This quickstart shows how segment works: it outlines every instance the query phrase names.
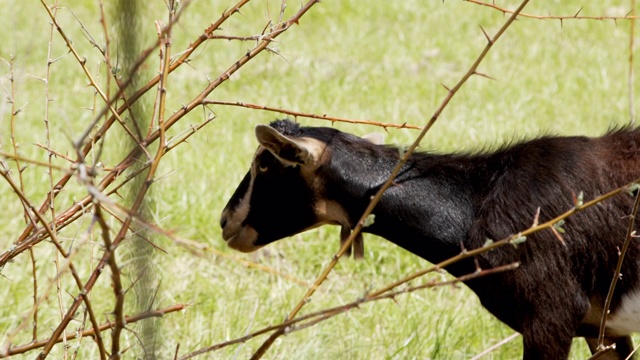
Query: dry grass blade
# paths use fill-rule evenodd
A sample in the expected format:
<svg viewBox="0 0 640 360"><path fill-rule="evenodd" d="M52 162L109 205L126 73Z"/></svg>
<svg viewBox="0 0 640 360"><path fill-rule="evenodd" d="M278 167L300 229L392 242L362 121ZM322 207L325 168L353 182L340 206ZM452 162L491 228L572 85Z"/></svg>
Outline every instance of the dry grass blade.
<svg viewBox="0 0 640 360"><path fill-rule="evenodd" d="M519 333L515 333L497 343L486 349L482 352L470 359L471 360L478 360L499 348L504 345L510 342L516 338L521 335Z"/></svg>

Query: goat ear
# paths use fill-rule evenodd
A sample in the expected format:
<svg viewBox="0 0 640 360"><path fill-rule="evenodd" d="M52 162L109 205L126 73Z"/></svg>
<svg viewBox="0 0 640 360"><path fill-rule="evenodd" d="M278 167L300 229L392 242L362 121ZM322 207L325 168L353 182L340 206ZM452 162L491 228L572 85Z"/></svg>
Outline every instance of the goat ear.
<svg viewBox="0 0 640 360"><path fill-rule="evenodd" d="M362 137L364 139L374 144L378 145L382 145L385 143L384 140L384 135L380 133L375 132L373 133L367 134Z"/></svg>
<svg viewBox="0 0 640 360"><path fill-rule="evenodd" d="M279 159L285 163L291 165L311 165L316 163L320 156L324 148L319 141L313 139L301 138L294 138L286 136L269 126L260 124L255 127L255 132L258 142Z"/></svg>

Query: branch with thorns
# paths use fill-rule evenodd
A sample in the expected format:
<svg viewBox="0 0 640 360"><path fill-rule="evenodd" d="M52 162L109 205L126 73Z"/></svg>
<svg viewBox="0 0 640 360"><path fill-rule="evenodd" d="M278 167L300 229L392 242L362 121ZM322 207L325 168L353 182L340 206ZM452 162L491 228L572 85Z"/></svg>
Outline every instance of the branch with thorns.
<svg viewBox="0 0 640 360"><path fill-rule="evenodd" d="M417 291L436 287L453 285L477 278L515 269L520 265L517 263L514 263L490 269L481 269L470 274L446 281L431 281L421 285L410 287L404 289L377 295L367 294L359 299L352 302L287 320L280 324L266 327L244 336L217 344L192 352L179 358L179 360L185 360L232 345L245 342L261 335L274 331L281 331L284 333L289 333L305 329L318 323L357 308L364 304L382 300L395 300L398 296L411 293Z"/></svg>
<svg viewBox="0 0 640 360"><path fill-rule="evenodd" d="M282 1L278 23L270 25L268 33L254 37L236 37L212 34L230 17L250 0L240 1L203 32L187 49L171 58L171 29L179 17L171 6L168 25L158 24L158 41L142 53L134 68L141 65L153 52L159 49L161 60L159 74L127 99L123 92L132 79L121 82L114 76L119 89L115 96L109 97L109 86L104 93L89 73L85 60L81 58L47 6L42 2L52 19L52 27L57 29L104 104L103 110L95 116L91 125L76 142L77 159L64 158L74 164L68 168L52 165L52 156L56 155L49 142L43 148L50 153L48 163L27 159L20 156L14 141L14 154L0 152L0 156L14 160L20 170L21 162L46 167L50 174L50 192L38 211L26 198L21 183L18 187L9 177L8 167L0 173L12 187L20 199L30 220L13 248L0 255L0 268L27 249L32 252L34 246L45 239L51 239L60 254L68 260L68 265L79 289L78 295L49 339L24 346L44 349L39 358L45 358L55 344L75 337L66 335L65 329L76 313L81 302L85 302L92 325L97 332L89 334L90 329L82 332L95 337L102 358L107 354L100 337L100 329L93 313L87 296L107 264L112 273L116 303L114 310L115 322L107 324L112 330L112 356L116 357L120 354L119 334L131 320L124 316L122 283L115 255L116 248L131 231L134 223L157 232L192 250L196 248L221 256L212 249L177 240L175 236L144 220L138 215L141 202L154 182L159 164L164 155L185 141L215 118L211 117L171 139L167 137L167 131L196 107L210 105L237 106L330 121L372 125L383 127L406 128L422 130L413 145L405 153L396 170L373 200L355 230L297 306L288 316L288 320L261 333L275 331L253 357L260 358L277 337L287 332L300 330L367 302L396 296L410 291L405 289L391 293L392 289L422 275L445 267L449 263L441 263L367 295L362 299L333 310L329 309L318 315L306 317L310 321L303 324L295 317L309 297L322 283L364 225L366 218L405 162L463 84L474 75L490 77L477 71L478 66L494 44L517 17L527 15L521 12L527 0L515 11L503 10L512 15L497 34L491 37L482 29L488 43L471 68L453 88L446 87L448 93L425 127L406 124L393 124L312 114L247 103L210 100L205 98L232 75L264 50L270 51L269 44L298 21L318 0L309 1L287 21L283 21L287 1ZM192 100L170 116L165 117L166 103L166 84L170 73L189 60L189 56L205 41L215 39L257 41L256 46L241 57ZM99 226L105 247L105 251L86 283L82 283L73 267L71 250L66 253L57 240L55 233L91 210ZM85 158L117 120L138 146L113 168L101 168L106 174L97 185L93 185L93 178L98 175L97 167L85 165ZM145 138L127 128L120 116L155 85L158 85L153 120L157 119L157 127L152 120ZM454 262L508 244L513 244L529 234L543 229L555 231L554 224L574 213L627 189L629 184L586 204L578 204L570 211L544 224L539 224L535 215L534 225L529 229L481 248L463 252L450 260ZM88 195L66 210L57 214L53 209L55 197L75 175L86 187ZM109 198L123 186L147 170L143 186L131 209L120 206ZM112 240L103 209L120 222L120 229ZM121 174L138 162L144 153L148 158L120 183L114 184ZM480 276L512 268L480 270L468 276ZM51 170L63 170L64 176L54 185ZM32 253L35 302L37 288L34 257ZM157 141L158 146L154 157L150 155L148 148ZM109 51L100 51L111 69ZM52 209L51 221L44 220L44 213ZM94 128L103 117L106 121L96 132ZM103 30L107 28L100 1ZM619 272L626 249L622 249L620 257ZM33 326L33 341L37 338L37 325ZM291 277L290 280L307 286L302 280ZM20 110L13 105L12 112L14 117ZM116 100L124 100L124 105L116 107ZM634 235L630 232L625 242L626 245ZM252 262L243 262L244 266L255 267ZM476 0L465 0L477 4L484 4ZM286 278L286 274L274 272L278 276ZM271 272L268 268L258 267L262 271ZM34 323L37 323L37 314L34 310ZM125 215L119 220L116 212ZM572 19L585 18L576 14ZM634 20L635 15L623 18ZM452 282L465 281L462 277ZM638 197L633 218L637 211ZM612 282L612 292L616 285Z"/></svg>
<svg viewBox="0 0 640 360"><path fill-rule="evenodd" d="M388 128L395 128L402 129L404 128L421 130L421 127L405 123L402 124L386 123L368 120L361 120L338 117L327 116L326 114L320 115L289 110L267 106L241 102L237 102L213 100L204 100L202 105L218 105L242 107L252 109L268 111L289 115L296 117L300 117L318 119L330 121L333 125L336 122L340 122L356 124L379 126L386 130Z"/></svg>
<svg viewBox="0 0 640 360"><path fill-rule="evenodd" d="M128 316L124 318L125 323L129 324L153 317L162 317L167 314L183 310L190 306L187 304L177 304L172 306L160 309L148 311L134 316ZM33 342L28 344L12 347L3 352L0 353L0 358L6 358L14 355L21 354L40 348L46 345L51 340L47 339ZM66 334L66 339L71 340L84 337L94 337L99 333L113 328L115 324L111 322L104 323L97 328L88 329L80 333L74 332L75 333ZM59 338L54 341L58 343L63 342L63 338Z"/></svg>
<svg viewBox="0 0 640 360"><path fill-rule="evenodd" d="M383 193L392 185L393 181L403 166L418 146L422 139L437 120L444 109L462 86L469 78L476 74L479 65L496 42L513 22L524 7L528 2L528 0L524 0L518 8L496 34L492 39L483 31L487 39L487 45L467 72L453 88L448 91L447 95L409 149L404 154L396 166L387 180L373 198L350 235L343 243L339 251L335 254L330 262L323 270L316 280L289 314L285 321L293 318L301 309L306 303L309 298L321 285L335 266L340 258L351 246L354 240L360 233L367 219L372 212L375 206L381 198ZM251 359L254 360L260 359L278 337L284 334L284 330L278 330L271 335L253 355Z"/></svg>
<svg viewBox="0 0 640 360"><path fill-rule="evenodd" d="M278 24L251 50L244 55L204 89L200 94L187 105L165 118L166 83L170 72L185 61L193 50L206 39L201 37L176 61L171 61L170 46L170 26L159 26L159 38L162 65L159 77L152 80L132 95L124 105L117 109L113 105L122 94L123 85L118 93L110 100L100 88L76 50L51 11L50 7L45 6L54 26L80 65L101 99L106 103L105 110L94 118L99 119L108 111L112 114L102 127L91 135L91 141L86 141L91 131L85 131L75 143L77 158L72 172L65 169L65 175L53 187L39 211L30 205L31 212L35 214L35 220L23 232L14 247L0 256L0 263L6 264L9 260L47 238L56 243L56 235L51 225L58 230L79 218L89 208L93 206L96 220L100 226L106 250L90 276L84 284L77 279L80 292L66 312L42 350L38 358L46 358L59 337L64 335L64 329L74 317L82 300L89 306L86 296L92 289L104 267L108 264L111 269L116 301L114 312L116 320L112 331L111 356L117 358L120 352L119 341L119 333L124 327L121 290L118 265L115 261L115 250L125 237L145 196L153 183L161 159L167 151L182 143L213 119L209 119L201 126L192 127L188 133L180 136L169 144L165 133L189 112L202 104L202 100L234 73L264 50L268 50L268 44L295 24L318 1L310 1L287 21ZM138 139L131 130L124 129L135 141L138 147L132 151L94 186L93 179L97 174L86 165L84 159L93 146L101 139L114 121L122 123L120 115L152 87L156 82L159 86L156 106L158 122L158 128L149 133L146 139ZM106 198L102 194L122 172L138 162L138 157L146 152L147 158L145 165L148 169L141 188L123 223L113 238L110 238L110 230L99 207L94 205L95 201L103 202ZM90 193L82 200L64 211L60 211L50 223L42 217L56 196L64 187L71 177L77 177ZM234 10L225 12L220 20L205 31L205 35L214 31L230 16L236 12L247 1L240 1ZM159 144L155 156L149 156L146 149L157 140ZM89 312L94 328L98 328L95 317ZM38 163L51 170L55 167L51 164ZM103 357L107 353L102 344L99 351ZM68 257L61 247L57 246L63 257ZM169 24L174 24L172 9Z"/></svg>
<svg viewBox="0 0 640 360"><path fill-rule="evenodd" d="M588 16L580 15L582 8L580 8L574 15L537 15L519 12L518 16L521 17L542 20L559 20L561 23L566 20L595 20L599 21L610 20L614 21L623 20L628 20L632 21L638 18L638 17L634 15L634 11L632 10L623 16L612 16L608 15L592 16ZM506 14L514 15L515 11L496 5L495 2L490 3L477 0L463 0L466 2L490 8Z"/></svg>

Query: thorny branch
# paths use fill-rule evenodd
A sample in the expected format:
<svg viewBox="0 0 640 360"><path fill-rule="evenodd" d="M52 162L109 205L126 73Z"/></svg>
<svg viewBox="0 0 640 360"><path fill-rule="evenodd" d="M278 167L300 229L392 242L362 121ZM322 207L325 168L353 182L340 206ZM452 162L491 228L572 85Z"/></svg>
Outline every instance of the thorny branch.
<svg viewBox="0 0 640 360"><path fill-rule="evenodd" d="M4 265L7 261L16 256L27 248L34 245L32 237L30 241L27 240L36 226L28 226L20 236L16 244L23 248L19 251L10 251L0 255L0 267ZM81 161L104 136L108 131L116 120L115 115L112 115L92 136L92 141L86 143L82 151L82 156L77 160ZM47 198L39 209L39 213L45 213L48 209L48 205L66 185L71 178L73 174L67 174L58 181L54 187L55 191L47 193ZM159 75L136 92L132 96L126 104L118 108L118 114L122 114L134 103L155 85L159 82ZM213 32L226 20L233 14L238 11L242 5L246 4L249 0L243 0L231 9L223 14L221 18L206 30ZM158 40L158 42L143 52L138 60L132 69L131 73L135 73L148 57L160 44ZM129 85L133 78L131 77L121 85L119 90L108 104L112 104L123 95L125 88ZM96 118L94 123L89 128L93 127L101 117L107 113L109 106L106 106ZM189 54L196 50L198 45L202 44L204 40L198 41L191 45ZM184 59L182 63L177 64L171 69L173 70L183 63ZM183 8L188 5L189 1L184 1ZM174 21L178 21L181 10L176 17ZM84 139L88 135L83 135L80 139ZM104 60L109 64L109 59ZM169 24L168 28L174 24Z"/></svg>
<svg viewBox="0 0 640 360"><path fill-rule="evenodd" d="M444 109L457 92L470 77L476 74L478 66L495 43L513 22L529 0L524 0L518 8L496 34L493 38L489 39L486 46L469 70L455 86L449 91L447 95L409 149L408 149L387 180L373 198L360 219L357 225L352 231L351 235L342 244L341 248L334 256L331 262L328 264L302 298L286 318L288 320L293 318L301 309L305 304L309 298L324 281L335 266L340 258L351 246L354 240L360 233L364 225L367 218L372 212L375 206L381 198L383 193L390 187L393 181L403 166L418 146L422 139L437 120ZM278 337L285 332L282 330L278 330L272 334L254 354L252 360L260 359Z"/></svg>
<svg viewBox="0 0 640 360"><path fill-rule="evenodd" d="M53 64L52 57L53 40L55 29L53 21L50 25L48 46L47 53L47 63L45 76L43 81L44 85L45 104L44 105L44 119L46 143L47 148L52 148L49 118L49 114L51 98L50 97L49 84L51 76L51 69ZM64 308L62 298L62 289L61 278L59 275L56 279L56 285L58 306L61 318L64 316ZM54 176L52 170L53 156L52 152L47 155L48 165L49 191L54 193ZM56 214L55 203L52 197L48 207L51 212L51 220L55 219ZM60 263L60 254L56 252L55 259L56 273L60 273L61 268ZM54 18L57 16L58 10L57 2L52 8L52 13ZM66 356L67 338L63 337L65 356ZM57 232L55 221L51 225L53 233ZM34 326L33 342L37 339ZM30 253L33 254L33 248L30 248ZM37 310L34 314L34 320L37 315Z"/></svg>
<svg viewBox="0 0 640 360"><path fill-rule="evenodd" d="M161 317L166 314L186 309L187 304L178 304L166 308L144 312L135 316L127 316L124 320L127 325L142 320L153 317ZM6 358L11 356L28 352L44 346L49 341L48 339L43 341L37 341L24 345L12 347L5 352L0 354L0 358ZM111 321L97 327L98 331L94 328L86 330L79 334L77 332L66 334L67 340L72 340L81 337L86 337L88 336L95 337L97 333L113 328L114 324ZM57 338L56 343L62 342L62 338Z"/></svg>
<svg viewBox="0 0 640 360"><path fill-rule="evenodd" d="M238 60L205 88L197 97L177 111L173 115L166 119L161 131L165 131L175 125L178 121L195 108L203 104L207 95L223 83L228 80L231 75L264 50L272 40L287 30L301 18L317 0L308 3L287 21L281 24L277 30L266 36L264 40ZM15 248L0 255L0 266L4 265L7 261L13 258L23 251L43 240L44 233L40 231L28 236L32 229L25 229ZM139 154L139 149L134 149L116 167L103 178L97 186L98 190L102 190L111 184L120 173L134 164ZM58 216L58 223L73 216L90 202L88 197L81 202L73 206ZM160 129L153 132L140 143L148 146L160 138ZM67 176L60 180L56 187L64 186L71 176ZM135 94L129 100L131 104L140 97ZM86 154L86 146L82 154ZM169 73L174 66L169 67Z"/></svg>
<svg viewBox="0 0 640 360"><path fill-rule="evenodd" d="M301 117L318 119L331 121L332 124L336 122L341 122L357 124L370 125L381 127L385 129L392 128L422 129L421 127L405 123L401 124L386 123L368 120L360 120L337 117L332 117L325 114L321 115L299 112L290 110L282 109L261 105L257 105L248 103L211 100L206 100L202 102L204 104L234 106L243 107L251 109L263 110L268 111L291 115L295 117Z"/></svg>
<svg viewBox="0 0 640 360"><path fill-rule="evenodd" d="M52 27L56 28L106 106L93 125L104 116L106 120L102 126L80 150L81 145L89 136L92 125L78 142L78 158L70 168L55 166L51 159L54 154L49 143L48 126L48 114L46 114L48 163L21 158L14 141L14 154L2 153L0 155L15 161L21 174L21 162L46 167L49 171L60 170L66 173L55 186L50 174L51 191L39 211L24 197L24 189L11 181L7 167L1 174L13 188L20 199L31 222L20 237L15 248L0 255L0 267L19 254L45 239L50 238L60 254L68 260L68 265L80 291L59 325L49 339L37 341L37 325L33 329L33 343L12 348L0 358L44 347L40 357L45 358L53 346L65 338L69 340L76 338L78 334L66 334L65 328L74 317L81 302L85 302L93 329L83 331L80 336L94 336L102 358L107 354L99 332L112 328L112 356L119 354L119 332L124 329L126 324L146 317L157 316L184 308L181 304L175 310L150 312L131 318L125 317L120 299L114 309L115 321L99 327L87 296L106 265L110 266L112 276L120 274L114 253L119 243L123 240L135 221L184 245L169 233L140 219L137 214L140 202L154 181L159 162L166 153L185 141L214 119L210 118L173 139L168 139L165 132L196 107L209 104L244 107L337 122L359 123L387 127L422 129L423 131L398 165L398 171L465 81L473 75L485 76L476 70L487 52L517 16L535 17L520 12L526 4L526 0L514 12L474 0L466 1L491 7L512 15L502 28L492 39L487 35L488 45L467 73L455 87L448 90L447 96L424 128L406 124L392 124L317 115L253 104L207 100L207 96L234 73L261 52L279 35L295 24L318 0L310 1L286 22L282 22L286 1L282 1L279 22L271 25L269 34L247 38L212 34L229 18L250 0L240 1L203 32L187 49L172 59L170 55L170 31L177 18L171 19L168 26L160 26L158 41L142 54L136 66L140 66L152 52L161 47L162 65L159 74L127 99L123 99L123 92L130 80L122 83L115 77L119 90L115 96L109 98L109 86L104 94L69 40L56 20L49 7L41 0L52 19ZM203 43L213 38L219 38L258 41L256 45L184 107L165 119L166 84L169 73L188 61L191 54ZM87 184L89 195L58 215L52 210L52 219L49 223L43 217L48 208L52 209L56 195L74 174L85 181L86 177L77 174L82 170L97 174L98 170L84 165L84 158L98 141L104 136L115 121L119 122L130 136L136 141L138 148L130 153L114 168L105 170L106 174L97 186ZM385 288L369 294L353 303L296 318L300 305L290 314L287 321L241 338L200 350L197 354L215 350L274 330L273 339L285 333L302 329L368 302L383 299L391 299L400 294L438 285L463 281L474 277L515 268L516 264L504 268L484 270L445 283L431 284L390 293L394 288L428 272L440 269L448 264L442 263L424 271L414 274ZM57 232L77 219L92 208L100 228L106 250L86 283L82 283L74 268L70 256L61 246L56 237ZM131 209L117 208L127 214L114 240L110 239L110 230L101 211L108 208L101 208L98 199L107 198L128 182L148 169L143 188ZM134 103L155 85L159 85L158 120L157 128L150 127L146 138L142 139L127 128L120 116ZM574 209L545 224L536 224L530 229L477 250L465 251L451 261L456 261L508 244L521 237L544 228L552 228L557 219L561 219L627 189L623 187L583 205L576 205ZM159 144L155 157L148 156L147 161L117 185L111 186L122 172L130 168L156 139ZM310 288L302 303L319 287L335 264L331 263L324 274ZM335 263L365 223L362 220L351 237L334 257ZM114 278L114 291L117 300L122 292L122 283ZM270 338L253 357L259 358L274 341ZM622 18L600 17L596 20L614 19L636 19L634 14ZM36 290L35 260L32 254L34 286ZM114 105L119 98L126 103L117 109ZM108 47L103 55L110 69ZM106 35L106 23L103 16L101 20ZM537 17L562 20L563 17ZM301 280L292 278L296 283L307 284ZM19 112L12 103L14 116ZM390 176L388 183L392 181L397 171ZM625 246L634 234L629 233ZM588 18L576 15L570 19ZM182 358L198 355L192 352ZM375 207L375 197L369 208ZM621 252L620 266L625 252ZM377 199L386 188L382 187ZM37 312L33 322L37 323ZM286 275L275 272L279 277ZM630 36L633 43L633 29ZM246 266L253 267L249 261Z"/></svg>
<svg viewBox="0 0 640 360"><path fill-rule="evenodd" d="M582 204L576 203L574 207L567 211L544 223L540 224L535 220L532 226L527 229L512 235L504 239L487 244L480 248L465 251L453 257L424 270L415 273L372 293L373 296L384 293L400 285L431 272L444 268L460 260L478 255L485 252L508 244L513 244L522 239L536 232L546 229L553 228L558 222L599 203L628 190L640 182L640 178L632 182L622 186Z"/></svg>
<svg viewBox="0 0 640 360"><path fill-rule="evenodd" d="M621 273L621 271L625 257L632 239L637 238L635 228L635 222L640 204L640 190L636 190L636 198L629 219L629 223L626 236L622 247L619 251L618 260L616 267L604 305L599 332L598 341L598 350L600 351L604 350L604 338L606 327L606 322L609 312L614 291Z"/></svg>
<svg viewBox="0 0 640 360"><path fill-rule="evenodd" d="M455 279L444 281L431 281L421 285L383 294L373 296L368 294L357 300L346 304L322 310L302 316L287 320L280 324L266 327L245 336L213 345L209 347L201 349L180 357L179 360L184 360L213 351L215 351L227 346L239 343L245 342L260 335L276 330L288 333L304 329L321 321L327 320L337 315L345 313L362 305L371 302L387 299L393 300L400 295L411 293L416 291L434 287L451 285L470 280L478 277L489 276L496 273L513 270L519 266L518 262L490 269L480 270L470 274L459 277Z"/></svg>
<svg viewBox="0 0 640 360"><path fill-rule="evenodd" d="M182 52L179 58L172 62L168 72L171 73L181 65L187 62L190 55L207 40L207 36L220 28L220 26L234 14L239 12L242 7L250 0L241 0L222 14L218 20L205 29L202 35L192 42L188 49ZM0 255L0 267L4 266L7 262L27 249L43 240L44 233L41 228L33 234L35 227L30 224L23 232L16 243L14 248ZM132 165L138 153L134 152L128 156L112 171L101 181L101 188L105 188L122 172ZM95 144L102 139L115 121L113 114L92 136L92 141L86 143L81 153L83 158L89 153ZM67 174L58 181L54 187L56 191L48 193L47 198L38 211L44 214L48 209L49 204L65 186L71 178L73 174ZM88 205L91 199L87 197L83 201L76 204L59 215L55 225L57 225L72 217ZM152 79L145 85L136 91L128 100L128 106L132 105L160 81L160 74ZM144 51L140 58L134 66L133 73L160 43L159 40L156 45ZM146 141L141 142L148 146L158 138L158 130L148 136ZM130 80L128 80L113 98L112 103L121 95ZM171 121L171 125L166 125L167 129L183 116L185 112ZM121 114L129 108L122 105L118 110L118 114ZM226 80L224 78L218 85ZM274 37L280 34L280 30ZM99 118L103 115L99 115L95 118ZM174 21L178 20L177 16Z"/></svg>
<svg viewBox="0 0 640 360"><path fill-rule="evenodd" d="M71 41L60 26L55 16L43 0L41 0L42 5L44 6L54 26L67 45L70 51L74 56L82 68L87 78L95 90L108 105L108 108L118 121L125 131L132 139L137 140L136 136L126 125L124 121L120 116L120 115L113 106L112 103L98 85L93 76L86 65L86 59L81 57L73 45Z"/></svg>
<svg viewBox="0 0 640 360"><path fill-rule="evenodd" d="M607 15L595 16L586 16L580 15L582 8L579 8L575 14L562 16L560 15L537 15L519 12L519 17L523 17L541 20L557 20L561 21L568 20L596 20L600 21L607 20L611 20L615 21L620 20L630 20L632 21L639 18L632 13L622 16L611 16ZM516 12L496 5L495 2L490 3L477 0L462 0L467 2L491 8L501 12L504 14L513 14Z"/></svg>
<svg viewBox="0 0 640 360"><path fill-rule="evenodd" d="M44 226L47 233L57 249L63 257L69 260L68 265L72 275L78 287L81 291L79 296L76 299L79 304L81 300L84 302L90 317L91 322L96 329L98 327L98 323L92 308L91 303L87 297L87 293L82 291L84 286L68 254L61 245L53 231L46 223L46 221L40 213L36 211L34 207L5 171L0 171L0 175L6 180L13 189L13 190L20 199L34 214ZM101 354L104 354L104 345L99 334L96 337L96 342L100 350Z"/></svg>
<svg viewBox="0 0 640 360"><path fill-rule="evenodd" d="M635 80L634 69L634 59L635 37L635 19L630 20L629 37L629 45L628 52L629 50L628 61L628 77L627 82L628 82L629 116L630 124L635 125L636 120L635 103L635 88L634 84ZM631 9L630 15L635 17L636 11L636 0L631 0Z"/></svg>
<svg viewBox="0 0 640 360"><path fill-rule="evenodd" d="M131 209L136 214L142 200L153 182L154 175L165 148L164 132L177 122L186 114L200 105L207 95L224 82L235 72L265 49L271 41L297 23L300 19L316 1L311 1L287 21L277 25L272 33L267 34L264 38L255 48L248 52L214 81L192 101L162 122L162 124L145 139L138 141L139 148L129 153L122 162L106 175L94 189L98 191L104 191L121 172L133 164L143 150L139 150L149 145L161 138L158 154L150 163L146 179ZM104 253L100 261L82 289L81 294L90 292L104 266L109 262L114 250L124 238L132 221L133 217L128 217L114 238L111 245L112 251ZM4 263L26 249L47 238L55 236L51 231L42 232L40 228L34 235L27 236L32 230L26 230L14 249L0 256L0 263ZM55 343L54 339L60 336L77 310L82 296L78 296L74 300L63 319L54 331L49 341L44 347L39 358L45 358ZM52 223L59 225L79 216L78 212L89 206L92 198L99 194L89 188L91 196L86 197L82 202L61 213ZM90 145L96 143L97 137L93 136L92 142L87 144L79 153L79 176L85 179L86 169L83 162L83 157ZM176 67L177 63L169 64L169 56L167 52L163 74L164 81L169 72ZM141 94L147 91L144 87L129 99L129 104L137 100L136 94ZM70 42L56 23L57 28L70 48L74 52ZM67 175L55 187L62 188L71 176ZM113 116L118 117L119 108L117 112L109 105ZM231 12L226 12L223 17L224 20L238 9ZM39 218L45 229L51 228ZM164 108L164 103L159 106L161 112ZM213 31L220 26L214 24ZM238 6L242 6L245 2L240 2ZM86 69L85 65L80 61L81 65ZM50 200L55 193L49 195ZM189 53L196 47L192 46ZM103 100L108 101L104 95Z"/></svg>
<svg viewBox="0 0 640 360"><path fill-rule="evenodd" d="M15 125L16 117L19 112L16 108L15 98L16 97L14 66L14 61L13 57L9 63L8 61L10 75L9 78L11 85L11 90L9 101L11 104L10 129L10 136L13 152L16 156L14 159L18 173L18 178L20 186L20 190L24 193L23 169L18 154L18 144L15 137ZM38 306L37 302L38 294L38 284L37 277L36 258L33 249L29 249L32 266L33 286L33 299L34 303L33 308L33 319L32 338L34 342L37 337L38 317ZM24 214L24 219L27 224L32 223L36 221L30 213L27 205L23 202L21 202ZM7 173L7 177L10 177L8 165L3 160L2 165Z"/></svg>

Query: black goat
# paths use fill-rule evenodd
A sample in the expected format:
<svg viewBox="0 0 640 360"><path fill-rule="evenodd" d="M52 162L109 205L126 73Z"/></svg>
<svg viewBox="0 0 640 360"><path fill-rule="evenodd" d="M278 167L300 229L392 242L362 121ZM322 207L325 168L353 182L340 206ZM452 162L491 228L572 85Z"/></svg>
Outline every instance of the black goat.
<svg viewBox="0 0 640 360"><path fill-rule="evenodd" d="M640 130L627 128L612 131L601 137L545 137L513 145L494 152L474 155L417 153L412 156L374 210L375 222L363 230L385 238L427 260L436 263L460 253L462 247L472 249L483 246L487 239L501 239L528 228L538 210L540 222L549 220L574 206L573 194L582 193L587 200L640 178ZM477 256L476 261L485 269L520 261L519 269L465 282L493 315L523 335L524 359L566 359L574 336L584 336L594 352L605 300L618 259L618 251L625 238L634 198L623 193L566 219L562 242L549 229L536 233L517 247L505 246ZM248 253L274 241L325 224L338 224L349 233L376 192L386 180L399 159L399 149L374 144L364 139L331 128L303 127L289 121L283 120L255 127L256 136L260 144L250 169L222 212L223 237L232 248ZM616 349L606 355L612 359L625 358L634 349L629 334L640 331L640 242L634 239L628 251L613 298L607 322L606 344L616 344ZM472 258L450 265L446 270L456 276L472 273L476 267ZM355 252L362 253L361 238Z"/></svg>

